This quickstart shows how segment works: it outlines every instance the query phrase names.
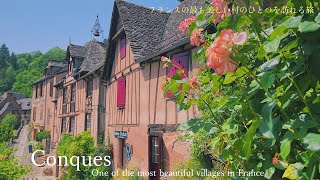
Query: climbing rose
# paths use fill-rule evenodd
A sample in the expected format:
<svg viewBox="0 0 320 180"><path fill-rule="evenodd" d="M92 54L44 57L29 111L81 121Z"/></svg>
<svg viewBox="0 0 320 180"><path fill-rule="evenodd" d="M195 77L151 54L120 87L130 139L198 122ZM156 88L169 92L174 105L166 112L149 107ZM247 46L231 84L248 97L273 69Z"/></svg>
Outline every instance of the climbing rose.
<svg viewBox="0 0 320 180"><path fill-rule="evenodd" d="M193 46L200 46L200 44L204 42L204 35L200 33L204 30L202 29L194 29L190 38L190 44Z"/></svg>
<svg viewBox="0 0 320 180"><path fill-rule="evenodd" d="M278 163L279 153L276 153L274 157L272 159L272 163L275 165L277 165L279 162Z"/></svg>
<svg viewBox="0 0 320 180"><path fill-rule="evenodd" d="M164 56L162 56L161 59L161 61L166 62L170 62L170 59Z"/></svg>
<svg viewBox="0 0 320 180"><path fill-rule="evenodd" d="M215 40L206 51L206 56L208 59L206 66L209 68L213 68L217 75L221 76L222 75L226 72L234 72L237 68L237 63L233 60L231 59L230 55L236 45L241 45L245 43L247 38L247 36L246 32L236 33L234 33L231 29L221 30L220 36L215 39Z"/></svg>
<svg viewBox="0 0 320 180"><path fill-rule="evenodd" d="M198 87L199 84L198 81L197 77L194 77L189 79L189 83L192 88L194 88Z"/></svg>
<svg viewBox="0 0 320 180"><path fill-rule="evenodd" d="M214 22L216 23L214 24L217 24L224 20L226 17L231 15L231 11L228 7L228 6L230 3L224 0L212 0L212 3L211 4L216 8L214 12L212 14L215 18Z"/></svg>
<svg viewBox="0 0 320 180"><path fill-rule="evenodd" d="M192 16L188 18L183 20L179 25L178 29L179 31L184 33L187 32L191 23L196 21L196 17L194 16Z"/></svg>
<svg viewBox="0 0 320 180"><path fill-rule="evenodd" d="M169 67L168 63L164 64L163 67L164 69L168 67Z"/></svg>

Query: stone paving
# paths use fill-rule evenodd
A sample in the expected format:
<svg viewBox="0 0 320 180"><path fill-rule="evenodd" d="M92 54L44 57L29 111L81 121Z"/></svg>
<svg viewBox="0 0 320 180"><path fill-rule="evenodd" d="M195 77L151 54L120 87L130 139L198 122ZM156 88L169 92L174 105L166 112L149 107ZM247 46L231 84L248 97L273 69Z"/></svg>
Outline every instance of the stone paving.
<svg viewBox="0 0 320 180"><path fill-rule="evenodd" d="M18 138L13 141L13 147L18 149L17 150L14 154L15 156L21 159L21 162L19 162L23 165L30 165L32 166L32 170L28 175L24 177L24 179L29 180L56 180L57 178L53 176L46 176L42 173L45 168L47 168L46 166L42 167L38 167L32 164L31 161L31 153L28 152L28 136L29 132L28 127L26 124L21 130L21 131Z"/></svg>

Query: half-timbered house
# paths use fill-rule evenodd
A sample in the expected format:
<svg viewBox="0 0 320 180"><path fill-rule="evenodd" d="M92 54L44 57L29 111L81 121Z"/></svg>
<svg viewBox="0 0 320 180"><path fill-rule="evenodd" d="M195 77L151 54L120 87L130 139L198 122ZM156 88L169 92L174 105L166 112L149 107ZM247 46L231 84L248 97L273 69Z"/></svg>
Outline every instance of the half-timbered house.
<svg viewBox="0 0 320 180"><path fill-rule="evenodd" d="M177 140L181 133L176 131L177 126L200 114L194 106L189 111L182 111L178 112L178 107L176 101L171 96L165 97L161 85L162 80L173 75L177 71L177 67L162 68L165 63L160 60L162 56L170 57L175 64L182 68L187 76L192 77L199 66L192 59L192 55L195 50L189 43L189 37L185 34L180 33L178 30L179 23L193 14L189 12L181 12L182 8L194 8L201 9L205 2L201 0L185 0L171 13L162 12L121 0L116 0L114 4L109 35L109 46L105 68L106 91L106 137L110 138L114 149L114 164L115 168L125 168L129 166L137 167L144 172L156 171L158 176L160 170L165 171L172 170L181 162L188 158L190 154L190 143Z"/></svg>

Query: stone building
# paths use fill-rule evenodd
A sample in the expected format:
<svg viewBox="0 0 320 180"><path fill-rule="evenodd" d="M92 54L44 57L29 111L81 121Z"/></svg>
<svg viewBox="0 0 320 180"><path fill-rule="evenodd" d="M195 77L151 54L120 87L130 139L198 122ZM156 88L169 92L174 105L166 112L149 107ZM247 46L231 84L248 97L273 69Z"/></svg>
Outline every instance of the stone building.
<svg viewBox="0 0 320 180"><path fill-rule="evenodd" d="M19 93L15 92L7 92L0 96L0 122L4 117L10 113L14 115L20 120L22 124L26 124L30 121L31 107L31 100L30 98L26 98L24 94Z"/></svg>

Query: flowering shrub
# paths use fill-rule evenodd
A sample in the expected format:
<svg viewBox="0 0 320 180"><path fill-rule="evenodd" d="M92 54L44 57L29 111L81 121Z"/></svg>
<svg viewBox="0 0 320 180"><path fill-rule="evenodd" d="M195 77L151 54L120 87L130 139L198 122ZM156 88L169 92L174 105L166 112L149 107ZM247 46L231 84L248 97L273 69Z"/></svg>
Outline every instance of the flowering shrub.
<svg viewBox="0 0 320 180"><path fill-rule="evenodd" d="M198 47L193 59L199 62L202 66L195 77L187 78L182 70L170 78L165 80L163 88L165 97L168 91L175 96L176 101L180 106L179 110L187 110L194 104L203 113L201 118L193 119L179 126L178 130L189 130L195 133L205 130L210 138L211 158L225 163L225 170L235 171L239 169L259 171L264 171L264 178L271 179L287 178L292 179L312 179L320 177L320 73L318 69L320 65L320 23L319 2L315 0L302 1L298 0L277 1L265 9L262 1L257 0L237 1L213 0L208 8L198 14L195 20L184 20L178 29L190 35L190 44ZM232 13L231 6L262 7L261 12L243 13ZM280 5L296 9L295 13L280 13L274 10ZM164 67L175 66L170 59L163 57L162 60L167 62ZM307 12L298 11L302 7L311 9L315 13L303 14ZM215 27L216 33L209 33L211 27Z"/></svg>

